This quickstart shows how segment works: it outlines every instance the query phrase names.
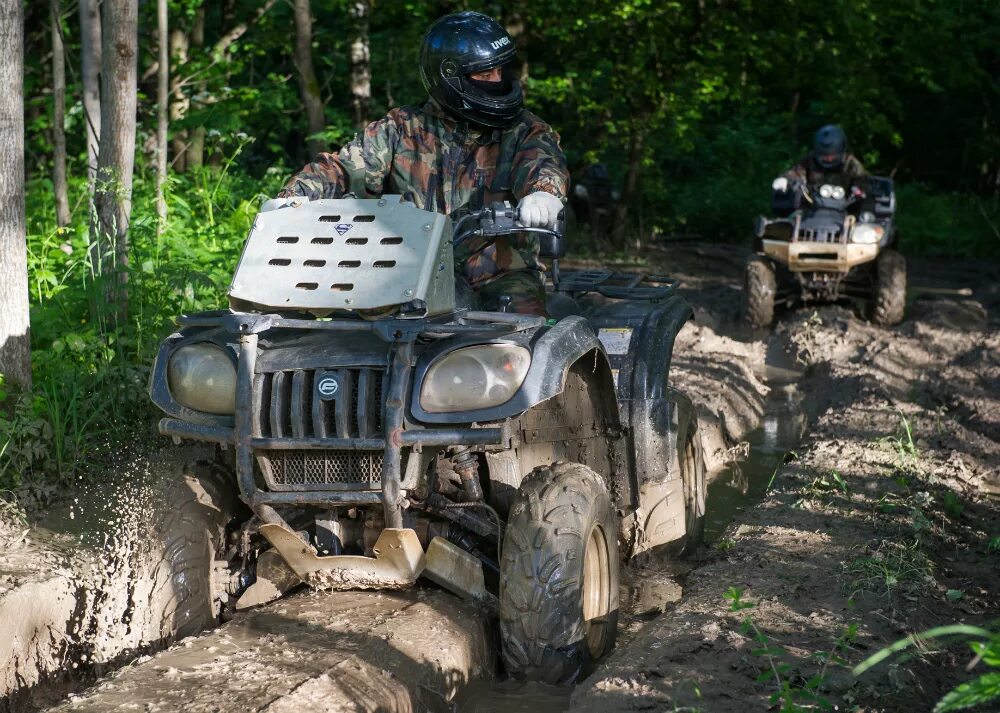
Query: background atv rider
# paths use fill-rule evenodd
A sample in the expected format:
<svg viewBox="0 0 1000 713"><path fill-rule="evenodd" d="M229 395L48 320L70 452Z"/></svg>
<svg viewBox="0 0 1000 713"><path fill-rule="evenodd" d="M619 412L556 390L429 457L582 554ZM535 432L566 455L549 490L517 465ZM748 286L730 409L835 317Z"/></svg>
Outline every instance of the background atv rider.
<svg viewBox="0 0 1000 713"><path fill-rule="evenodd" d="M557 133L524 107L521 85L512 75L511 63L516 53L514 42L499 23L478 12L461 12L442 17L431 25L423 37L419 63L421 80L430 98L422 107L396 107L336 153L321 153L288 182L278 197L338 198L349 192L363 198L377 197L384 192L401 194L418 207L450 215L453 219L497 200L518 199L520 222L529 227L554 228L567 196L569 174ZM479 296L481 309L500 309L500 296L509 297L511 311L545 315L545 298L537 239L525 233L516 238L501 238L495 244L470 254L456 254L467 282Z"/></svg>
<svg viewBox="0 0 1000 713"><path fill-rule="evenodd" d="M842 128L837 125L825 125L814 134L812 150L790 169L773 181L772 187L775 192L773 209L778 216L786 216L799 207L800 195L798 190L791 190L798 184L808 186L832 185L842 187L848 193L855 189L867 194L867 172L858 158L848 151L848 139Z"/></svg>

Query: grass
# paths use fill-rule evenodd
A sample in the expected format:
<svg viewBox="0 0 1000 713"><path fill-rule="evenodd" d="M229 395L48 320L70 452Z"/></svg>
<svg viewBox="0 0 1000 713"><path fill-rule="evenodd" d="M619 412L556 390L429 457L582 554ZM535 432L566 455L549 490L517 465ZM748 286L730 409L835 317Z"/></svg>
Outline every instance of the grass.
<svg viewBox="0 0 1000 713"><path fill-rule="evenodd" d="M830 649L811 652L805 659L793 655L777 641L765 633L753 618L751 611L757 605L743 597L744 590L731 585L722 596L729 602L729 611L742 615L740 627L741 633L752 638L756 646L750 653L765 662L763 670L757 677L758 683L767 684L772 688L769 698L772 708L783 713L797 713L814 710L834 710L834 705L823 695L831 666L846 668L845 656L851 649L859 629L854 623L846 627L834 640Z"/></svg>
<svg viewBox="0 0 1000 713"><path fill-rule="evenodd" d="M906 542L884 539L868 544L866 554L855 558L846 564L845 569L849 579L848 587L852 600L858 593L871 592L890 600L898 593L911 593L921 588L932 575L934 565L923 551L918 541Z"/></svg>

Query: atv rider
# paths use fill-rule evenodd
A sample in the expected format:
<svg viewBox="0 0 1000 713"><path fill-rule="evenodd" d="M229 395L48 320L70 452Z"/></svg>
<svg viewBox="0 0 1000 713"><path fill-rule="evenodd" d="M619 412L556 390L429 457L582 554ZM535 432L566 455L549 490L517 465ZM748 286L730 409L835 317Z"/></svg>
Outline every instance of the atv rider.
<svg viewBox="0 0 1000 713"><path fill-rule="evenodd" d="M865 191L867 174L863 165L855 156L848 151L848 143L846 135L842 128L836 125L826 125L819 129L814 136L812 150L795 165L772 183L772 188L775 193L773 201L776 213L788 215L798 204L798 196L790 197L789 192L798 186L817 186L827 184L841 187L848 192L854 190L863 195Z"/></svg>
<svg viewBox="0 0 1000 713"><path fill-rule="evenodd" d="M384 192L401 194L419 208L441 212L455 218L496 201L518 199L519 221L527 227L554 228L568 191L569 174L556 132L523 107L522 88L511 72L516 47L505 29L490 17L476 12L459 12L435 21L424 34L419 63L422 83L431 98L421 107L399 107L370 125L337 153L322 153L288 181L278 197L337 198L350 191L359 197L377 197ZM537 239L526 233L514 238L503 238L476 253L455 255L464 265L464 277L477 293L483 309L498 309L509 297L509 310L545 315L545 298Z"/></svg>

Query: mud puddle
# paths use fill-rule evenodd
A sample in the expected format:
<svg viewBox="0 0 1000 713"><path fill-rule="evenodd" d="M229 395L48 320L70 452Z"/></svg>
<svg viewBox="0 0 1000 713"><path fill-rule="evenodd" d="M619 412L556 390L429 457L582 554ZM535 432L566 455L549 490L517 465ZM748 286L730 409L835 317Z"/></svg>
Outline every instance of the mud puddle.
<svg viewBox="0 0 1000 713"><path fill-rule="evenodd" d="M808 419L804 405L805 396L801 383L803 371L788 364L767 364L758 375L770 388L764 403L764 412L761 424L747 435L745 441L735 448L734 460L710 482L707 493L705 540L709 543L717 542L727 527L741 511L761 500L766 494L787 454L798 445L805 431Z"/></svg>

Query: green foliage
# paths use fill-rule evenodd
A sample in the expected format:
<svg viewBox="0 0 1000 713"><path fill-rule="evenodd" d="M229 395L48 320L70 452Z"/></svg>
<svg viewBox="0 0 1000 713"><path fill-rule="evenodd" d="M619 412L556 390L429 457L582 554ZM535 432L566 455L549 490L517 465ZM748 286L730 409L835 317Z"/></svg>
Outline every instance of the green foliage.
<svg viewBox="0 0 1000 713"><path fill-rule="evenodd" d="M929 645L939 640L953 642L957 639L968 644L974 655L973 661L966 667L970 670L982 663L994 670L988 671L969 681L960 684L944 695L935 705L933 713L946 713L1000 701L1000 633L968 625L959 624L934 628L908 637L880 650L853 669L854 676L859 676L893 656L911 647L923 650Z"/></svg>
<svg viewBox="0 0 1000 713"><path fill-rule="evenodd" d="M770 704L783 713L797 713L810 710L833 710L834 706L822 693L828 682L829 666L846 667L847 663L843 656L850 651L858 632L857 624L848 625L835 639L830 650L813 651L804 661L792 654L776 640L766 634L757 624L749 611L755 608L756 604L743 598L743 589L731 585L722 596L729 602L729 612L742 614L740 630L745 635L751 637L757 646L749 653L766 661L766 668L756 677L759 683L771 683L774 689L770 696ZM809 671L806 665L811 665L815 670Z"/></svg>

